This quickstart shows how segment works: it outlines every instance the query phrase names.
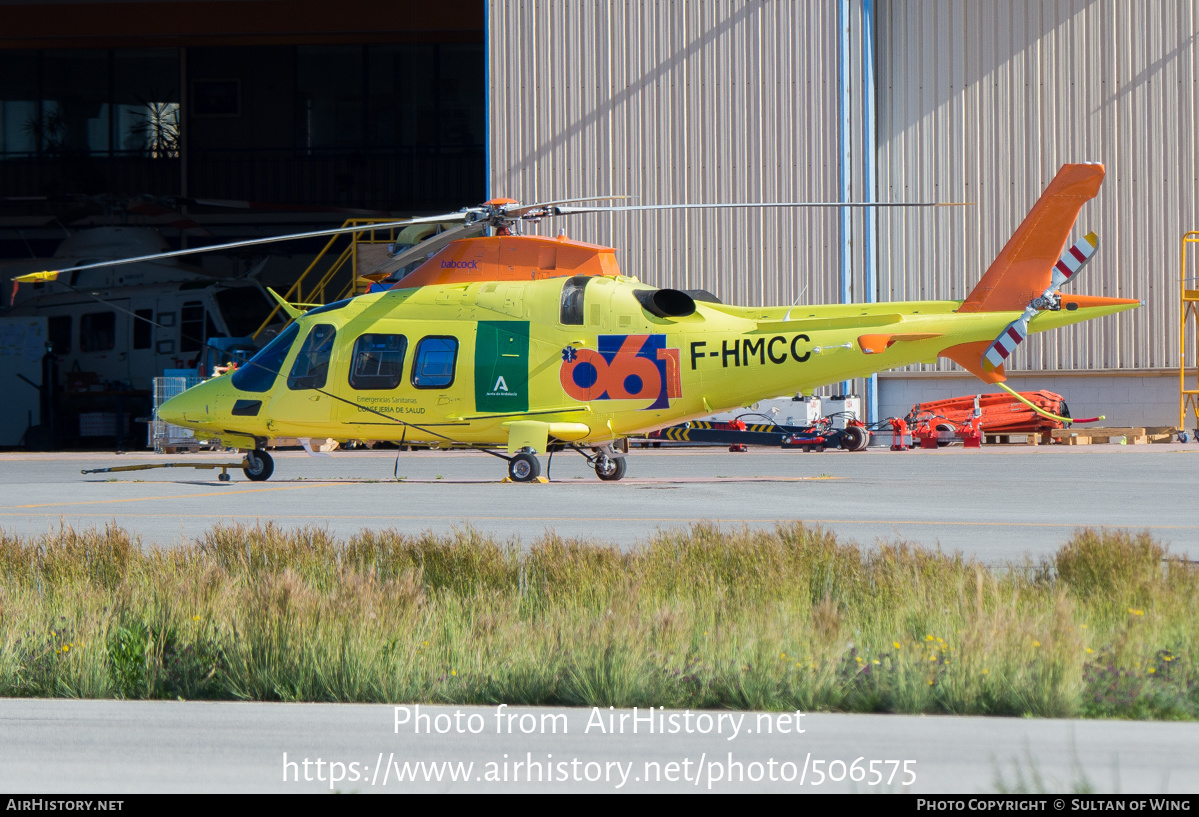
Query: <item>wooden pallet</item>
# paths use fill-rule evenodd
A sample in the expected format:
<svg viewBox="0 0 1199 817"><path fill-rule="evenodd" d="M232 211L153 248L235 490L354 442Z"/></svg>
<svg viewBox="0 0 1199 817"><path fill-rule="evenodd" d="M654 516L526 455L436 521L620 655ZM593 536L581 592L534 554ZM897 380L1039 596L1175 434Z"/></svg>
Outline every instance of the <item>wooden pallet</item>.
<svg viewBox="0 0 1199 817"><path fill-rule="evenodd" d="M1013 432L1005 434L984 434L984 445L1022 445L1035 446L1043 444L1049 444L1053 441L1047 432Z"/></svg>
<svg viewBox="0 0 1199 817"><path fill-rule="evenodd" d="M1051 435L1054 440L1069 445L1082 445L1106 443L1120 443L1122 439L1125 444L1135 445L1153 443L1167 443L1174 440L1178 430L1172 427L1121 427L1096 428L1068 428L1051 431Z"/></svg>

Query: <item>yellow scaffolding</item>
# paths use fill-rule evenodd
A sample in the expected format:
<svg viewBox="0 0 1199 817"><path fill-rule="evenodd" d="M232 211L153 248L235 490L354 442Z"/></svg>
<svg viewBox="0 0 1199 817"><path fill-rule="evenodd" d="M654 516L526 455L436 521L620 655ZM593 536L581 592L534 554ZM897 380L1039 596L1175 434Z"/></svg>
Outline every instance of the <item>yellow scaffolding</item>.
<svg viewBox="0 0 1199 817"><path fill-rule="evenodd" d="M1194 317L1196 330L1193 336L1192 346L1199 342L1199 288L1188 289L1188 280L1195 287L1199 280L1193 276L1188 279L1187 254L1188 244L1199 243L1199 231L1191 231L1184 234L1181 245L1179 350L1179 374L1180 378L1179 429L1186 429L1185 420L1189 407L1197 421L1193 428L1199 426L1199 354L1196 360L1189 368L1189 372L1195 384L1195 388L1187 389L1188 366L1186 353L1188 320Z"/></svg>
<svg viewBox="0 0 1199 817"><path fill-rule="evenodd" d="M342 225L345 229L361 226L363 230L332 236L325 246L282 297L290 303L324 304L364 292L368 284L360 279L360 264L365 261L371 265L362 273L369 272L382 256L376 251L373 263L361 257L371 248L396 242L396 227L382 229L371 227L376 223L394 221L394 219L379 219L357 218L348 220ZM252 336L255 340L282 308L276 305ZM339 286L333 286L338 275L348 268L349 281ZM329 256L333 259L318 277L315 272ZM305 288L310 276L316 279ZM335 292L333 299L326 298L329 292ZM344 241L345 247L337 249Z"/></svg>

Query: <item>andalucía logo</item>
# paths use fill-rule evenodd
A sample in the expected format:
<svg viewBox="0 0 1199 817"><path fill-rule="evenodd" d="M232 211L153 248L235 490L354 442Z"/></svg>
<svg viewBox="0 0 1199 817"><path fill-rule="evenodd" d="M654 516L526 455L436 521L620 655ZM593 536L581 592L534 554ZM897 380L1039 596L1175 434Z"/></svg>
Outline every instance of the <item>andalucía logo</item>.
<svg viewBox="0 0 1199 817"><path fill-rule="evenodd" d="M682 397L679 349L665 349L666 335L636 335L601 335L598 339L598 350L566 346L562 352L563 363L560 369L560 381L567 395L579 401L604 400L652 400L644 409L668 408L670 398Z"/></svg>
<svg viewBox="0 0 1199 817"><path fill-rule="evenodd" d="M498 376L494 385L486 396L491 397L499 396L508 397L512 397L517 396L516 392L510 390L503 375Z"/></svg>

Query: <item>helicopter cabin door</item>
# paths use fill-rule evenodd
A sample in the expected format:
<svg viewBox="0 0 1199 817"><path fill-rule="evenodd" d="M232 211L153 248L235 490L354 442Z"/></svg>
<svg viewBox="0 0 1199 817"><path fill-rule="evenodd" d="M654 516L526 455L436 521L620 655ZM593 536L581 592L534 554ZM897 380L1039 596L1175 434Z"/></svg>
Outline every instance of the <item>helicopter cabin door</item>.
<svg viewBox="0 0 1199 817"><path fill-rule="evenodd" d="M482 413L513 413L529 411L529 321L480 321L477 326L475 351L474 384L475 411Z"/></svg>
<svg viewBox="0 0 1199 817"><path fill-rule="evenodd" d="M318 323L311 326L300 342L298 353L286 373L286 380L275 384L270 409L270 418L282 428L302 430L312 426L314 436L327 436L334 400L328 393L334 390L330 372L337 332L333 325Z"/></svg>

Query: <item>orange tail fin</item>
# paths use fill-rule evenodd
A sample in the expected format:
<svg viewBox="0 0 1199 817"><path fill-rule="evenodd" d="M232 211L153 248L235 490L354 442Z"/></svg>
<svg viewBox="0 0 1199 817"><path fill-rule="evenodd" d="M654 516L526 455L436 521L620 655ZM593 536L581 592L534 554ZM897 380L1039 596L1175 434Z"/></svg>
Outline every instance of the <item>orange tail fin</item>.
<svg viewBox="0 0 1199 817"><path fill-rule="evenodd" d="M1061 255L1082 205L1096 196L1105 174L1103 164L1067 164L1062 167L970 294L957 311L964 312L1016 311L1024 309L1050 285L1053 267Z"/></svg>

